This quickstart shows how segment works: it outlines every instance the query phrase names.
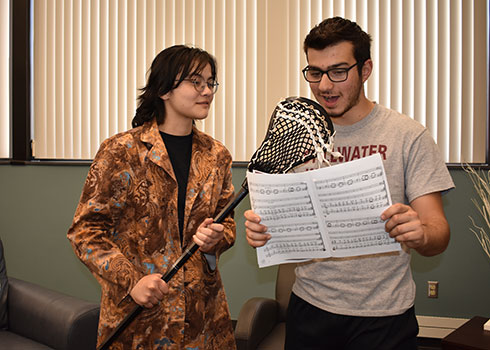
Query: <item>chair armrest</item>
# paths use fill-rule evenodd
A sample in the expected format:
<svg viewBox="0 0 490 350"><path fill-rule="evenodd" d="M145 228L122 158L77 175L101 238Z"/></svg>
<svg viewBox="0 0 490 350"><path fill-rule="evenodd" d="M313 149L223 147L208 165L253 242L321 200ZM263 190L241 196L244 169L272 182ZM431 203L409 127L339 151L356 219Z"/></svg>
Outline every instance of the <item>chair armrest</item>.
<svg viewBox="0 0 490 350"><path fill-rule="evenodd" d="M100 305L54 291L32 283L9 277L8 308L8 319L9 331L28 338L58 350L72 350L95 349Z"/></svg>
<svg viewBox="0 0 490 350"><path fill-rule="evenodd" d="M240 350L248 350L255 349L259 343L263 340L265 336L271 332L277 322L277 316L279 308L279 303L273 299L256 297L248 300L242 307L239 314L235 330L235 336L237 344L237 348Z"/></svg>

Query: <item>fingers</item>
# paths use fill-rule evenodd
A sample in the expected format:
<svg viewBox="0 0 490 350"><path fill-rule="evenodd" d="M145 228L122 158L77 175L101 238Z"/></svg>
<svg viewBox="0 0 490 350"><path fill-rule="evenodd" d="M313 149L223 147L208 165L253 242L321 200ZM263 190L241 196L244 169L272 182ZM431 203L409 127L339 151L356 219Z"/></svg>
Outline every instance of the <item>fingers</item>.
<svg viewBox="0 0 490 350"><path fill-rule="evenodd" d="M211 218L207 218L200 224L199 228L204 227L206 227L212 224L213 224L214 220Z"/></svg>
<svg viewBox="0 0 490 350"><path fill-rule="evenodd" d="M246 238L249 245L255 248L263 246L271 239L271 235L266 233L255 233L248 230L246 230Z"/></svg>
<svg viewBox="0 0 490 350"><path fill-rule="evenodd" d="M251 210L248 210L244 212L244 216L247 221L255 222L256 223L260 223L260 217Z"/></svg>
<svg viewBox="0 0 490 350"><path fill-rule="evenodd" d="M246 220L245 223L246 229L250 230L251 232L255 232L263 234L267 231L267 227L266 226L261 224L261 218L251 210L247 210L244 214Z"/></svg>
<svg viewBox="0 0 490 350"><path fill-rule="evenodd" d="M267 227L260 223L261 218L251 210L247 210L244 214L246 219L245 223L246 231L246 238L249 245L253 247L260 247L266 244L269 239L270 241L271 235L267 233Z"/></svg>
<svg viewBox="0 0 490 350"><path fill-rule="evenodd" d="M199 227L196 233L193 237L194 242L200 246L200 250L206 253L214 253L215 247L218 242L223 239L224 235L224 227L222 224L213 222L213 219L207 217Z"/></svg>
<svg viewBox="0 0 490 350"><path fill-rule="evenodd" d="M384 211L381 216L381 219L386 220L385 227L385 231L389 233L390 237L394 238L397 242L404 243L411 248L416 248L424 243L424 231L420 220L416 211L413 210L410 206L399 203L396 203Z"/></svg>
<svg viewBox="0 0 490 350"><path fill-rule="evenodd" d="M137 304L146 308L150 308L158 304L164 297L168 292L168 285L161 279L162 275L158 273L145 276L141 279L136 284L131 291L130 294L133 299Z"/></svg>
<svg viewBox="0 0 490 350"><path fill-rule="evenodd" d="M381 219L383 220L387 220L391 219L394 215L403 213L411 209L409 206L399 203L395 203L386 209L381 215Z"/></svg>

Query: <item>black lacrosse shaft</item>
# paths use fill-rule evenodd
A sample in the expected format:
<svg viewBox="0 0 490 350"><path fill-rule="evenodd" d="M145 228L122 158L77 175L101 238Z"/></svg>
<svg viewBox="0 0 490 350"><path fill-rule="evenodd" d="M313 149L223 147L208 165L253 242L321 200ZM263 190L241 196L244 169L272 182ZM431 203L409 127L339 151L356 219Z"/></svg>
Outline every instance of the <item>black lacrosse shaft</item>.
<svg viewBox="0 0 490 350"><path fill-rule="evenodd" d="M248 193L248 188L245 181L240 189L240 190L217 216L213 220L214 223L221 223L241 201ZM185 251L169 270L161 278L167 283L175 274L200 247L194 242Z"/></svg>
<svg viewBox="0 0 490 350"><path fill-rule="evenodd" d="M109 347L119 335L144 309L141 305L136 305L116 327L108 337L101 344L96 350L107 350ZM215 218L213 223L221 223L234 209L248 193L248 188L246 178L241 186L240 190ZM194 241L185 251L168 271L162 276L162 280L168 282L199 248L199 247Z"/></svg>

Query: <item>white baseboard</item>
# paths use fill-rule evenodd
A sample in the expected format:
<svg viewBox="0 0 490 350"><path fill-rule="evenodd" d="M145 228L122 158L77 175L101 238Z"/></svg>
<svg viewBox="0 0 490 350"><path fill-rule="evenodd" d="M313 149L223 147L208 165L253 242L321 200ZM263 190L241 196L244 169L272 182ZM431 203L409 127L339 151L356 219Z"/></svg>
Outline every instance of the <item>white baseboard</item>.
<svg viewBox="0 0 490 350"><path fill-rule="evenodd" d="M416 316L419 324L419 337L432 338L442 339L443 338L466 322L468 321L468 319L460 318L441 317L429 316Z"/></svg>

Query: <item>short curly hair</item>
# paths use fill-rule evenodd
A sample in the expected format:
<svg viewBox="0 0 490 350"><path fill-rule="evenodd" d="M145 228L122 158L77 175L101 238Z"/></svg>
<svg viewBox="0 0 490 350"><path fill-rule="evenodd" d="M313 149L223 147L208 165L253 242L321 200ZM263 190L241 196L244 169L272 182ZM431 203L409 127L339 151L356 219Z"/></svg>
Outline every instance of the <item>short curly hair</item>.
<svg viewBox="0 0 490 350"><path fill-rule="evenodd" d="M367 60L371 58L370 50L371 48L371 36L362 30L358 24L342 17L333 17L324 20L313 28L311 30L304 40L304 51L307 56L308 52L308 49L322 50L329 46L347 41L352 43L354 48L354 57L358 63L364 63ZM358 66L359 73L361 69L362 64Z"/></svg>

